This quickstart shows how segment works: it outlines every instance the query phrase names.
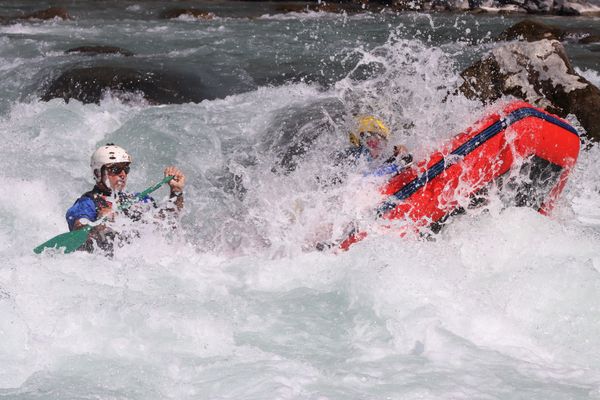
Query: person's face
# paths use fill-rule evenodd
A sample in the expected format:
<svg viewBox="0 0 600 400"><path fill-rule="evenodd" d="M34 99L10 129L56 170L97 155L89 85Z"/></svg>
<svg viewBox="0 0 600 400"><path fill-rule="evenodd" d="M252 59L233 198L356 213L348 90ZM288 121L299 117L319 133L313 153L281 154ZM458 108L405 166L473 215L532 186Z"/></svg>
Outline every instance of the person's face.
<svg viewBox="0 0 600 400"><path fill-rule="evenodd" d="M381 153L385 147L386 143L386 140L380 136L373 133L365 135L364 140L365 147L367 148L373 158L378 158Z"/></svg>
<svg viewBox="0 0 600 400"><path fill-rule="evenodd" d="M106 183L108 184L109 188L115 191L124 191L127 181L128 174L130 169L129 163L116 163L114 164L107 164L104 168L106 179Z"/></svg>

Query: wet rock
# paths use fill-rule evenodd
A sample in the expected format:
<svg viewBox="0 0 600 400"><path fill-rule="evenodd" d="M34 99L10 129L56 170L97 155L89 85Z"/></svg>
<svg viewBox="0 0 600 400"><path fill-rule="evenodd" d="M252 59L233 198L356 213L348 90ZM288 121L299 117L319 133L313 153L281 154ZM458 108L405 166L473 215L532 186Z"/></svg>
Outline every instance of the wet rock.
<svg viewBox="0 0 600 400"><path fill-rule="evenodd" d="M549 14L572 15L595 15L600 14L600 6L594 4L595 0L576 0L572 1L560 0L369 0L340 0L342 1L298 4L284 4L278 7L278 11L287 12L319 11L336 12L358 12L366 10L375 12L385 7L395 11L447 11L456 12L467 11L474 14L486 13L501 14Z"/></svg>
<svg viewBox="0 0 600 400"><path fill-rule="evenodd" d="M63 19L64 20L71 19L71 18L66 9L58 7L53 7L43 10L36 11L19 18L21 19L34 20L32 19L43 20L47 20L57 18Z"/></svg>
<svg viewBox="0 0 600 400"><path fill-rule="evenodd" d="M521 21L503 31L497 38L499 40L504 40L508 41L513 40L523 40L531 42L544 39L557 40L561 40L566 36L566 32L559 28L536 21L527 19L522 21Z"/></svg>
<svg viewBox="0 0 600 400"><path fill-rule="evenodd" d="M324 11L331 12L354 12L367 11L376 12L384 8L399 12L404 11L439 11L462 12L467 11L473 14L525 14L592 15L600 15L600 5L597 0L574 0L570 1L564 0L338 0L334 2L325 2L289 3L285 2L276 8L280 12Z"/></svg>
<svg viewBox="0 0 600 400"><path fill-rule="evenodd" d="M500 98L507 89L503 85L505 78L501 71L500 66L493 56L491 56L482 60L478 61L463 71L461 75L464 81L459 90L467 97L471 99L479 99L487 103L492 102Z"/></svg>
<svg viewBox="0 0 600 400"><path fill-rule="evenodd" d="M499 35L495 40L503 40L507 41L514 40L523 40L532 42L545 39L565 41L576 43L585 44L600 42L600 35L592 33L580 28L576 29L563 29L556 26L545 24L536 20L525 19L508 28Z"/></svg>
<svg viewBox="0 0 600 400"><path fill-rule="evenodd" d="M71 53L85 53L90 55L105 54L119 54L125 56L132 56L135 54L128 50L122 48L110 46L91 45L89 46L82 46L69 49L64 52L68 54Z"/></svg>
<svg viewBox="0 0 600 400"><path fill-rule="evenodd" d="M592 3L588 1L582 0L556 0L554 7L554 13L559 15L570 16L578 16L582 15L587 16L600 16L600 7L597 2Z"/></svg>
<svg viewBox="0 0 600 400"><path fill-rule="evenodd" d="M469 10L471 6L470 5L471 2L467 0L436 0L431 2L431 10L450 11L462 11Z"/></svg>
<svg viewBox="0 0 600 400"><path fill-rule="evenodd" d="M477 8L481 3L481 1L475 0L394 0L389 4L389 8L395 11L468 11Z"/></svg>
<svg viewBox="0 0 600 400"><path fill-rule="evenodd" d="M587 44L596 43L600 42L600 35L594 34L589 34L586 36L582 37L579 41L580 44Z"/></svg>
<svg viewBox="0 0 600 400"><path fill-rule="evenodd" d="M201 94L202 86L198 78L183 76L161 71L109 66L94 66L96 67L75 68L68 70L54 80L42 96L41 100L48 101L53 98L62 98L67 102L71 99L75 99L85 103L99 103L106 90L116 95L139 94L152 104L178 104L190 102L199 102L207 98L213 97Z"/></svg>
<svg viewBox="0 0 600 400"><path fill-rule="evenodd" d="M469 0L469 8L475 12L488 13L517 13L540 14L577 15L596 15L600 9L593 1L579 0L572 1L556 0ZM456 2L460 0L452 0Z"/></svg>
<svg viewBox="0 0 600 400"><path fill-rule="evenodd" d="M523 13L527 12L525 5L525 1L516 2L510 1L481 0L480 0L468 0L468 9L471 13L480 14L484 14L488 13L495 14L506 14ZM454 7L453 10L461 10L458 7ZM452 1L457 4L457 0Z"/></svg>
<svg viewBox="0 0 600 400"><path fill-rule="evenodd" d="M275 115L269 124L269 128L261 142L261 146L264 146L264 151L277 155L278 162L273 167L271 171L286 174L295 170L305 155L309 151L320 136L327 133L335 134L335 123L340 120L344 111L344 105L337 99L325 99L309 105L297 106L282 109Z"/></svg>
<svg viewBox="0 0 600 400"><path fill-rule="evenodd" d="M66 9L58 7L53 7L43 10L36 11L28 14L13 16L0 16L0 23L5 24L15 23L26 20L48 20L56 18L67 20L71 18Z"/></svg>
<svg viewBox="0 0 600 400"><path fill-rule="evenodd" d="M524 2L524 7L527 12L536 14L543 13L548 13L552 11L554 6L554 0L530 0ZM519 3L516 0L515 3Z"/></svg>
<svg viewBox="0 0 600 400"><path fill-rule="evenodd" d="M373 7L360 3L328 3L322 2L324 3L296 4L286 4L275 7L276 11L285 13L290 12L317 12L340 13L356 13L364 11L368 9L373 11Z"/></svg>
<svg viewBox="0 0 600 400"><path fill-rule="evenodd" d="M390 8L395 11L421 11L426 9L426 5L424 0L395 0L391 3Z"/></svg>
<svg viewBox="0 0 600 400"><path fill-rule="evenodd" d="M169 9L161 13L160 17L163 19L174 19L183 16L199 19L209 20L214 18L215 16L213 13L197 9L189 8L190 9L180 8L176 8L172 9Z"/></svg>
<svg viewBox="0 0 600 400"><path fill-rule="evenodd" d="M316 4L309 7L312 11L316 11L334 13L356 13L364 11L367 7L361 3L345 3L347 4L339 3L322 3L320 4Z"/></svg>
<svg viewBox="0 0 600 400"><path fill-rule="evenodd" d="M537 106L563 117L573 113L592 140L600 141L600 99L600 89L575 72L561 43L555 40L543 40L535 42L514 42L494 49L484 58L462 72L464 82L460 89L468 98L478 99L486 103L492 102L506 95L511 95L529 102Z"/></svg>

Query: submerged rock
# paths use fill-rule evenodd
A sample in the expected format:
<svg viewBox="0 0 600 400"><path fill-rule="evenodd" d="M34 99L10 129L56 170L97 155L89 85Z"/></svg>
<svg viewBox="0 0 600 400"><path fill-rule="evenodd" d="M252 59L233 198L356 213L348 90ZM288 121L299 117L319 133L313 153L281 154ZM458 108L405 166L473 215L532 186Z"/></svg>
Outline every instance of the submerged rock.
<svg viewBox="0 0 600 400"><path fill-rule="evenodd" d="M208 181L212 183L215 187L220 188L223 192L232 196L239 201L243 201L247 192L247 190L243 183L243 176L235 173L228 167L210 170L210 172L207 176Z"/></svg>
<svg viewBox="0 0 600 400"><path fill-rule="evenodd" d="M464 82L460 89L468 98L477 98L486 103L494 101L505 95L511 95L527 101L562 117L572 114L576 116L591 139L600 141L600 89L575 72L561 43L555 40L542 40L535 42L514 42L494 49L484 58L462 72Z"/></svg>
<svg viewBox="0 0 600 400"><path fill-rule="evenodd" d="M92 45L82 46L69 49L64 52L68 54L71 53L84 53L92 55L103 54L119 54L125 56L132 56L135 54L128 50L121 48L112 46Z"/></svg>
<svg viewBox="0 0 600 400"><path fill-rule="evenodd" d="M169 9L161 13L160 17L164 19L173 19L178 18L182 16L190 17L198 19L202 19L209 20L214 18L215 16L213 13L197 9L191 8L187 9L183 8L175 8L173 9Z"/></svg>
<svg viewBox="0 0 600 400"><path fill-rule="evenodd" d="M198 102L211 97L202 95L202 88L198 79L194 77L188 77L160 71L108 66L96 66L84 68L76 68L68 70L58 77L45 92L40 99L47 101L53 98L62 98L67 102L71 99L75 99L85 103L99 103L106 91L116 94L139 94L152 104L178 104L190 102Z"/></svg>
<svg viewBox="0 0 600 400"><path fill-rule="evenodd" d="M20 18L23 19L27 19L31 20L32 19L45 20L57 18L61 19L66 20L71 18L66 9L58 7L53 7L43 10L35 11Z"/></svg>
<svg viewBox="0 0 600 400"><path fill-rule="evenodd" d="M295 170L298 164L320 136L326 133L335 133L335 121L340 120L344 110L344 105L337 99L325 99L309 105L297 106L281 109L271 120L269 128L261 142L261 146L264 146L264 151L270 154L277 154L278 163L272 167L272 171L285 174Z"/></svg>
<svg viewBox="0 0 600 400"><path fill-rule="evenodd" d="M17 16L0 16L0 23L13 23L25 20L48 20L56 18L66 20L71 18L66 9L58 7L52 7L47 9L35 11L31 13Z"/></svg>

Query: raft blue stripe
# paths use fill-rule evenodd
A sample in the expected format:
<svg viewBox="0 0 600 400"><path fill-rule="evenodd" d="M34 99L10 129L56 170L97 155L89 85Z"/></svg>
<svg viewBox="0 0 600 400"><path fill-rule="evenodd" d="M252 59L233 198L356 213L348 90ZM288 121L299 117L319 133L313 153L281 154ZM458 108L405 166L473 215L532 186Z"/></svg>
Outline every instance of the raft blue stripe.
<svg viewBox="0 0 600 400"><path fill-rule="evenodd" d="M397 192L390 196L398 200L403 200L409 197L426 184L458 161L452 160L452 156L460 157L464 157L473 151L478 147L511 125L529 116L539 118L558 126L574 134L579 137L578 133L571 125L564 122L555 117L544 113L529 107L516 110L512 112L505 118L496 122L454 150L449 156L444 158L435 164L428 170L419 177L410 182ZM397 203L393 200L384 202L378 209L379 214L384 213L396 207Z"/></svg>

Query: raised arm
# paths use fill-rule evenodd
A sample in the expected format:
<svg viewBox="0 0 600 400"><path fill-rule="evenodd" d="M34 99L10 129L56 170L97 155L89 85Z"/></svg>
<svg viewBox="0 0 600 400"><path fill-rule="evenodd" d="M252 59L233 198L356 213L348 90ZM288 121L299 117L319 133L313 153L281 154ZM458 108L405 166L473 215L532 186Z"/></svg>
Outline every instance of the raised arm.
<svg viewBox="0 0 600 400"><path fill-rule="evenodd" d="M185 185L185 176L181 170L174 166L170 166L164 169L164 176L175 176L169 183L170 189L170 198L174 199L174 203L179 211L181 211L183 207L184 203L183 193L183 189Z"/></svg>

